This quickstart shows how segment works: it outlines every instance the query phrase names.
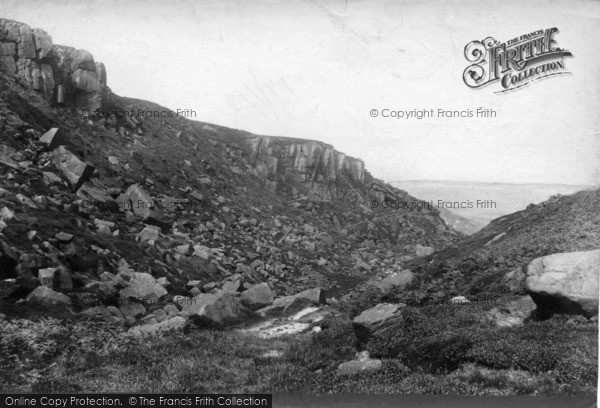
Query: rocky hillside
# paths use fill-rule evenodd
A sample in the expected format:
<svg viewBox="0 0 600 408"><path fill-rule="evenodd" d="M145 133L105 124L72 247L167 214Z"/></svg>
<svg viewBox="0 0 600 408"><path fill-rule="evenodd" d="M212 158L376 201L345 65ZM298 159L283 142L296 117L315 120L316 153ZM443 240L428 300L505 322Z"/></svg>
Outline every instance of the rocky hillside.
<svg viewBox="0 0 600 408"><path fill-rule="evenodd" d="M323 289L328 297L344 293L357 282L390 270L400 270L409 259L458 242L459 234L444 223L436 209L371 208L371 201L419 201L371 176L361 160L347 156L324 143L311 140L261 136L187 119L154 103L117 96L108 89L106 69L89 52L53 44L49 34L18 22L0 19L0 169L2 180L0 211L1 246L0 289L3 313L18 313L25 297L31 301L47 298L70 304L75 313L89 308L115 305L119 295L133 298L158 297L162 308L175 295L191 296L228 290L235 296L264 281L277 297L316 287Z"/></svg>
<svg viewBox="0 0 600 408"><path fill-rule="evenodd" d="M433 292L442 292L452 294L490 295L522 291L528 264L536 258L557 253L594 250L600 248L600 215L598 211L600 204L600 189L592 189L569 195L557 195L537 205L531 204L524 210L495 219L486 227L455 245L434 253L425 258L412 261L409 266L420 278L420 288Z"/></svg>

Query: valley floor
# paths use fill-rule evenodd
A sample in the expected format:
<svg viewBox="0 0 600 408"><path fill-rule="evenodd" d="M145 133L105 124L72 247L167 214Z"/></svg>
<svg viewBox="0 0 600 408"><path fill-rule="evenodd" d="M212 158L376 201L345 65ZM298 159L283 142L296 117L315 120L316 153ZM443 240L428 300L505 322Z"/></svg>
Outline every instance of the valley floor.
<svg viewBox="0 0 600 408"><path fill-rule="evenodd" d="M358 345L349 316L325 306L322 319L313 319L309 326L320 328L297 334L266 338L249 329L247 325L227 328L197 324L182 331L148 339L125 337L118 333L125 328L92 319L63 320L56 318L41 318L36 321L13 319L0 321L0 392L133 392L178 393L201 392L267 393L294 392L326 394L337 393L504 395L595 395L597 378L598 323L579 317L557 316L545 321L533 321L518 327L499 328L477 319L489 306L476 305L460 308L439 305L407 310L404 322L386 334L358 346L383 362L380 369L347 375L339 371L340 362L354 360Z"/></svg>

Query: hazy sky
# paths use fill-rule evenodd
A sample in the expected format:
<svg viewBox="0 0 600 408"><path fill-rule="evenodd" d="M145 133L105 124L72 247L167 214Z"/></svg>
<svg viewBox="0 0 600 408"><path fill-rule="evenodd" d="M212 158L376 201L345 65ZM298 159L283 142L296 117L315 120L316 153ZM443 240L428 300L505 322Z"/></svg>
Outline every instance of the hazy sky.
<svg viewBox="0 0 600 408"><path fill-rule="evenodd" d="M62 1L0 0L0 17L12 18L46 30L56 43L86 49L107 66L108 84L116 94L150 100L174 109L195 109L199 120L262 134L309 138L332 143L338 150L363 159L373 175L386 180L418 179L589 184L600 181L600 1L369 1L365 0L331 1L216 0L212 1ZM502 42L529 32L558 26L557 45L572 52L575 57L566 59L566 68L574 74L541 81L514 93L495 95L498 84L476 91L463 84L462 73L469 64L462 53L467 42L491 36ZM487 119L472 118L405 120L369 116L370 109L410 110L415 109L474 110L480 107L495 109L498 117Z"/></svg>

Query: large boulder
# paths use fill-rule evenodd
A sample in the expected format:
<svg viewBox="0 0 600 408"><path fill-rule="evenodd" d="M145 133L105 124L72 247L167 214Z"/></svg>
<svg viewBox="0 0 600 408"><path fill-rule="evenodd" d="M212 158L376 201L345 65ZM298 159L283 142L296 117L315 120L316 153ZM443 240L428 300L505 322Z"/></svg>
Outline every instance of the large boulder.
<svg viewBox="0 0 600 408"><path fill-rule="evenodd" d="M243 305L253 310L256 310L269 305L273 303L275 294L267 282L255 285L241 294L241 301Z"/></svg>
<svg viewBox="0 0 600 408"><path fill-rule="evenodd" d="M381 303L373 307L364 311L359 315L354 318L353 323L354 328L357 338L362 342L373 336L377 336L394 326L402 320L402 305L398 304L391 304Z"/></svg>
<svg viewBox="0 0 600 408"><path fill-rule="evenodd" d="M180 314L185 317L194 316L203 316L217 323L225 323L229 320L234 320L243 316L248 310L241 304L236 296L230 293L222 292L211 294L200 294L186 302Z"/></svg>
<svg viewBox="0 0 600 408"><path fill-rule="evenodd" d="M52 160L54 164L63 174L69 182L74 190L78 190L84 182L88 180L91 175L94 171L94 167L84 162L63 146L60 146L52 152Z"/></svg>
<svg viewBox="0 0 600 408"><path fill-rule="evenodd" d="M580 314L590 317L598 314L599 294L600 256L600 250L559 253L535 259L528 265L527 276L525 284L527 291L537 306L539 311L543 315L549 315L555 313Z"/></svg>

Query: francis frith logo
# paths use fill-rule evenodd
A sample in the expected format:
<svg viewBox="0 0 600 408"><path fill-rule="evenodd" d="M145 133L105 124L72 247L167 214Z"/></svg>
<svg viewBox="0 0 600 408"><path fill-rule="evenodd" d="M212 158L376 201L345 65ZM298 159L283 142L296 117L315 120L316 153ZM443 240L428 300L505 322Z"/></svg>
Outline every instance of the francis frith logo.
<svg viewBox="0 0 600 408"><path fill-rule="evenodd" d="M489 36L481 41L473 41L466 45L464 51L465 58L473 64L464 69L463 78L466 85L472 88L479 88L499 81L502 89L494 93L501 93L521 88L543 78L562 75L571 73L566 70L564 58L572 56L569 51L558 47L554 38L558 31L556 27L525 34L502 43Z"/></svg>

